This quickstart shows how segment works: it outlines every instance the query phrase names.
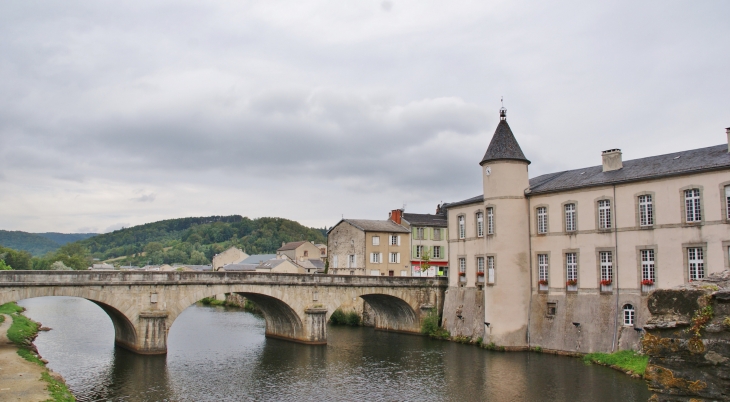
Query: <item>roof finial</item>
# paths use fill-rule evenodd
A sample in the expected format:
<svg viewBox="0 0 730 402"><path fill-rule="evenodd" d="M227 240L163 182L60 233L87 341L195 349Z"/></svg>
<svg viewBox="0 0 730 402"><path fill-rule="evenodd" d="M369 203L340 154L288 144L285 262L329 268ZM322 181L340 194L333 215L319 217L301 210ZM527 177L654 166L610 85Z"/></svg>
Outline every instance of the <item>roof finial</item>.
<svg viewBox="0 0 730 402"><path fill-rule="evenodd" d="M507 110L504 106L503 99L503 95L501 98L501 102L502 106L500 109L500 120L506 120L506 114Z"/></svg>

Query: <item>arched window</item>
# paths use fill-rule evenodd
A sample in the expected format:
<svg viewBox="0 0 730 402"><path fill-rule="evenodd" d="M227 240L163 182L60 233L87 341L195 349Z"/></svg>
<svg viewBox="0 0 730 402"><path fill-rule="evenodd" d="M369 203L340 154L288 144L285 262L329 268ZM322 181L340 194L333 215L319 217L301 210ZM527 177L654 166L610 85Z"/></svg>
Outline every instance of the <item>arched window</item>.
<svg viewBox="0 0 730 402"><path fill-rule="evenodd" d="M635 314L635 310L632 304L627 304L623 306L623 321L625 326L633 326L634 324Z"/></svg>

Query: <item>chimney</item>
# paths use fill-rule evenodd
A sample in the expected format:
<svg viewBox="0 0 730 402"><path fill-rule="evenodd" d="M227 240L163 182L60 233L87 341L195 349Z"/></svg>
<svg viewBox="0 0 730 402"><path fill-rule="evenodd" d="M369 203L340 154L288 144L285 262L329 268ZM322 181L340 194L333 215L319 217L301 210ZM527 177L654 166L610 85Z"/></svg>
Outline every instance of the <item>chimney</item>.
<svg viewBox="0 0 730 402"><path fill-rule="evenodd" d="M286 245L286 242L282 242L282 247Z"/></svg>
<svg viewBox="0 0 730 402"><path fill-rule="evenodd" d="M402 210L398 209L396 209L391 211L390 216L390 220L391 220L395 223L400 225L402 220Z"/></svg>
<svg viewBox="0 0 730 402"><path fill-rule="evenodd" d="M607 172L622 169L622 154L620 149L611 149L602 152L602 156L603 172Z"/></svg>
<svg viewBox="0 0 730 402"><path fill-rule="evenodd" d="M728 127L727 129L726 127L726 132L728 140L728 151L730 154L730 127Z"/></svg>

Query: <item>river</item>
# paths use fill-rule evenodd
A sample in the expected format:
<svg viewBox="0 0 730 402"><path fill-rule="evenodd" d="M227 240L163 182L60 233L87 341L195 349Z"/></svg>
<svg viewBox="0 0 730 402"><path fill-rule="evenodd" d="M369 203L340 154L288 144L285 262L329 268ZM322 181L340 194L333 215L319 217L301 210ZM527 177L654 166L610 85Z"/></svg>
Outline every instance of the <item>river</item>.
<svg viewBox="0 0 730 402"><path fill-rule="evenodd" d="M264 337L265 322L261 317L236 309L217 307L191 306L180 315L170 329L167 356L140 356L114 346L114 331L111 321L99 307L84 299L64 297L42 297L18 302L27 309L26 315L53 329L40 334L35 343L41 355L50 362L48 366L62 375L79 401L495 401L646 401L650 395L645 383L605 367L585 365L580 359L542 354L490 352L473 346L433 340L418 336L377 331L370 328L329 327L327 346L309 346Z"/></svg>

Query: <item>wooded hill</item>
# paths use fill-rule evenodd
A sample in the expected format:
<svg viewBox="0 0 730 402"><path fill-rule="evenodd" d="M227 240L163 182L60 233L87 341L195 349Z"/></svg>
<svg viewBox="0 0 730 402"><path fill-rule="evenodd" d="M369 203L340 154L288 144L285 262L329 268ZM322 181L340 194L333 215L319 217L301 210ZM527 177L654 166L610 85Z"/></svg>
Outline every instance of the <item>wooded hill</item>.
<svg viewBox="0 0 730 402"><path fill-rule="evenodd" d="M92 257L107 261L114 259L115 263L123 265L170 264L176 263L193 264L209 264L213 256L231 246L239 247L250 254L273 253L285 242L303 240L326 243L325 235L326 230L305 227L297 222L280 218L263 218L251 219L237 215L171 219L123 229L89 238L77 243L88 249Z"/></svg>
<svg viewBox="0 0 730 402"><path fill-rule="evenodd" d="M0 230L0 245L11 249L27 251L33 255L38 256L57 250L63 245L72 242L85 239L97 235L93 233L74 234L54 233L56 232L43 233L31 233L19 231L10 231Z"/></svg>

